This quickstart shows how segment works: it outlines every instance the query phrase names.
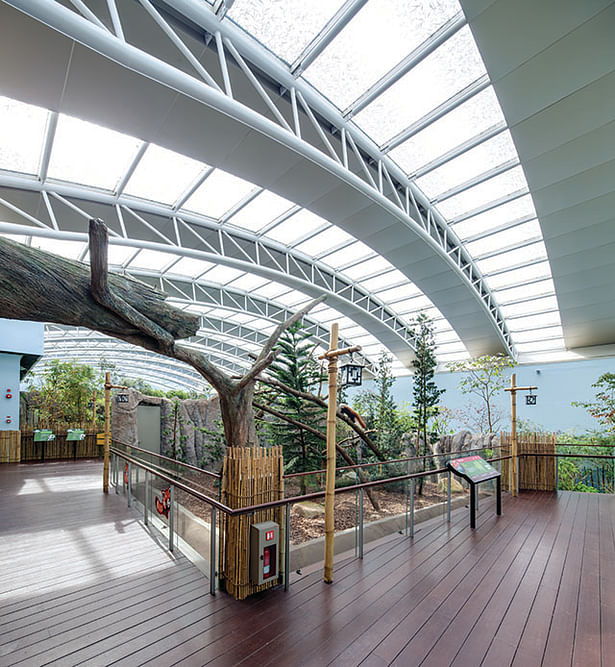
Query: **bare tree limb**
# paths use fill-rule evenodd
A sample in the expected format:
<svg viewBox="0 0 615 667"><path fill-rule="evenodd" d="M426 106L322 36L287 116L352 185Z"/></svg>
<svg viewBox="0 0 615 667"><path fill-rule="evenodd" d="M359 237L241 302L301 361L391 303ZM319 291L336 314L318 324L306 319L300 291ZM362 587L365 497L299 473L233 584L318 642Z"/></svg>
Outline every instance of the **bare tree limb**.
<svg viewBox="0 0 615 667"><path fill-rule="evenodd" d="M326 442L326 435L314 428L269 407L254 401L253 405L259 409L272 415L297 427L305 430L311 433L320 439ZM355 466L356 464L345 448L338 442L336 449L338 453L346 462L349 466ZM380 506L371 489L366 489L366 492L375 510L380 512ZM360 481L363 482L369 481L364 474L361 469L357 468L356 471Z"/></svg>
<svg viewBox="0 0 615 667"><path fill-rule="evenodd" d="M108 254L108 229L101 219L90 219L89 224L89 244L91 263L90 267L91 275L91 293L95 300L118 315L128 323L159 343L161 351L168 356L172 356L174 338L169 332L121 298L117 296L109 289L107 260Z"/></svg>
<svg viewBox="0 0 615 667"><path fill-rule="evenodd" d="M277 355L277 351L273 350L263 358L257 359L250 369L239 380L235 386L238 391L244 388L248 383L256 380L257 376L269 366L275 359Z"/></svg>
<svg viewBox="0 0 615 667"><path fill-rule="evenodd" d="M327 402L323 399L315 395L308 392L302 392L270 377L261 376L257 379L262 383L298 397L312 402L324 408L327 408ZM386 457L376 444L367 434L368 433L339 410L337 410L337 417L351 428L357 433L379 460L385 461Z"/></svg>
<svg viewBox="0 0 615 667"><path fill-rule="evenodd" d="M277 327L265 343L259 355L256 360L257 363L263 359L272 351L280 336L291 326L296 322L300 321L311 309L326 299L326 295L323 295L310 302L300 310Z"/></svg>

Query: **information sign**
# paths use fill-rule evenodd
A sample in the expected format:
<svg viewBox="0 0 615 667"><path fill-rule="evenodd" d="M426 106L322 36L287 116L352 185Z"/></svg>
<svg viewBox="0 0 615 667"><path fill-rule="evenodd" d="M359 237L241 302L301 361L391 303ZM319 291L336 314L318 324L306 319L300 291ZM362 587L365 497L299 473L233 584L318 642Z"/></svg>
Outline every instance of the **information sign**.
<svg viewBox="0 0 615 667"><path fill-rule="evenodd" d="M494 467L478 455L449 460L448 466L456 473L466 479L470 482L475 483L495 478L500 474Z"/></svg>
<svg viewBox="0 0 615 667"><path fill-rule="evenodd" d="M52 430L48 429L34 429L34 442L43 442L50 441L55 439L55 435L53 434Z"/></svg>
<svg viewBox="0 0 615 667"><path fill-rule="evenodd" d="M66 438L67 441L81 441L85 439L85 434L83 429L67 429L67 433Z"/></svg>
<svg viewBox="0 0 615 667"><path fill-rule="evenodd" d="M117 395L117 402L120 403L128 403L129 401L129 399L128 394L123 394L121 393Z"/></svg>

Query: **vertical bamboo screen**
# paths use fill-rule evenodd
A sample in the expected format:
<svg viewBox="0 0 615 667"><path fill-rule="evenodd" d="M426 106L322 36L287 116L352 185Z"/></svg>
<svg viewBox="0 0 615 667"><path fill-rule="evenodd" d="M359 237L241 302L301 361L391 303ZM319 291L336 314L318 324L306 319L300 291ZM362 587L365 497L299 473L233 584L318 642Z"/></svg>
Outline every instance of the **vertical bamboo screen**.
<svg viewBox="0 0 615 667"><path fill-rule="evenodd" d="M556 461L555 456L519 456L519 489L546 491L556 490ZM549 434L535 433L517 435L518 451L519 455L527 453L549 454L556 455L556 434ZM503 488L508 488L508 469L509 461L506 461L502 468L502 474ZM510 444L510 434L502 434L502 445Z"/></svg>
<svg viewBox="0 0 615 667"><path fill-rule="evenodd" d="M222 485L222 502L233 509L269 502L283 498L283 463L281 447L257 448L228 448L224 461ZM223 544L221 569L227 592L237 599L241 599L272 586L277 580L258 586L252 584L250 580L250 526L254 523L271 520L277 522L282 528L282 508L275 508L258 512L254 515L249 514L232 517L222 515ZM282 571L280 566L284 561L283 540L281 535L279 553L278 572Z"/></svg>
<svg viewBox="0 0 615 667"><path fill-rule="evenodd" d="M21 461L21 435L20 431L0 431L0 463L13 463Z"/></svg>

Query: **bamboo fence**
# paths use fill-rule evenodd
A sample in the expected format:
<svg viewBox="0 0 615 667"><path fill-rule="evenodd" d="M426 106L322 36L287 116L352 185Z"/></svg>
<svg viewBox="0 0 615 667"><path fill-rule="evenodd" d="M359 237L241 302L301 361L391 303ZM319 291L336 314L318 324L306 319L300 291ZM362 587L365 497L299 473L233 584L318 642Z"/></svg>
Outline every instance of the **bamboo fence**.
<svg viewBox="0 0 615 667"><path fill-rule="evenodd" d="M556 485L556 434L531 433L529 434L520 434L516 436L519 458L519 490L555 491ZM508 478L510 461L503 461L502 476L503 488L508 488ZM509 445L511 438L510 434L502 434L501 441L503 446ZM553 456L521 456L526 453L550 454Z"/></svg>
<svg viewBox="0 0 615 667"><path fill-rule="evenodd" d="M20 431L0 431L0 463L11 463L20 462L21 458L21 435Z"/></svg>
<svg viewBox="0 0 615 667"><path fill-rule="evenodd" d="M228 448L224 461L222 485L222 502L233 509L283 499L283 470L282 447L264 448ZM230 517L222 514L222 533L223 541L221 570L227 592L237 599L243 599L252 594L270 587L278 582L277 578L260 586L252 584L250 577L250 525L266 521L274 521L282 527L282 508L276 508L255 513ZM279 574L284 561L283 546L284 542L280 534L279 556L277 565Z"/></svg>
<svg viewBox="0 0 615 667"><path fill-rule="evenodd" d="M34 426L24 426L21 431L21 462L47 460L97 458L101 456L101 446L97 444L97 437L98 429L92 429L91 424L84 425L74 424L50 424L40 428L49 428L55 435L55 439L47 442L34 442ZM80 441L67 441L67 428L83 428L86 438Z"/></svg>

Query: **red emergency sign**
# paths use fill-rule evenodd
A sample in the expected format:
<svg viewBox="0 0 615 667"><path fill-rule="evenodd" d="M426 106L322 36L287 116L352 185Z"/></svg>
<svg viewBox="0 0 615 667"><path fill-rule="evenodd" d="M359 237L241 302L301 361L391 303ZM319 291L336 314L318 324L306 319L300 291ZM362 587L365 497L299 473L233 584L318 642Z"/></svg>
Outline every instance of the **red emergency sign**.
<svg viewBox="0 0 615 667"><path fill-rule="evenodd" d="M266 541L270 541L274 539L274 531L272 530L268 531L266 531L265 539Z"/></svg>

